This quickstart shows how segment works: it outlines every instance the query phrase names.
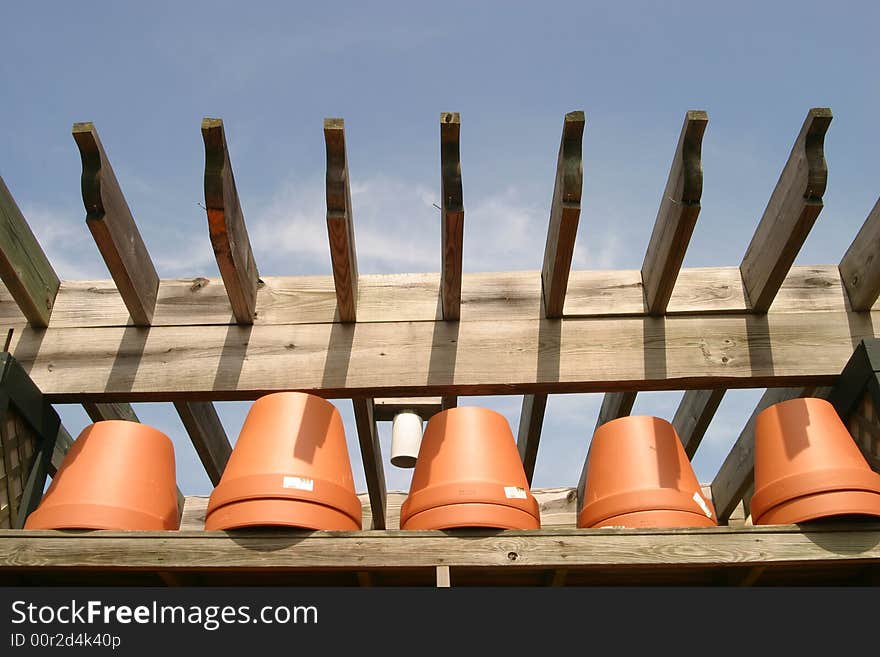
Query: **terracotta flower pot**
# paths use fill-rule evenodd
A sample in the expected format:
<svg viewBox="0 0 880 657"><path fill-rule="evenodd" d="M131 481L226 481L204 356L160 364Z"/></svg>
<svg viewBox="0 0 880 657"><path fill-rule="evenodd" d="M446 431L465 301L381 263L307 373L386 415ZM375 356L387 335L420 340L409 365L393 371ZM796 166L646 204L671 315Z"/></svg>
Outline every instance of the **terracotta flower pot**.
<svg viewBox="0 0 880 657"><path fill-rule="evenodd" d="M413 474L409 495L401 507L400 525L402 529L445 529L461 527L485 527L505 529L536 529L540 527L539 507L531 493L509 424L503 416L489 409L474 407L458 407L435 414L427 423Z"/></svg>
<svg viewBox="0 0 880 657"><path fill-rule="evenodd" d="M171 440L163 433L149 426L134 422L114 420L97 422L85 428L71 447L39 506L27 519L25 529L106 529L129 530L174 530L179 526L174 450Z"/></svg>
<svg viewBox="0 0 880 657"><path fill-rule="evenodd" d="M712 503L705 498L675 429L668 421L649 416L628 416L605 423L597 429L592 439L584 495L584 505L578 517L578 526L583 528L612 526L637 527L691 527L714 526L717 521Z"/></svg>
<svg viewBox="0 0 880 657"><path fill-rule="evenodd" d="M261 526L287 526L319 530L356 530L361 528L362 506L356 494L342 420L335 406L322 398L304 393L284 392L261 397L252 405L220 482L211 495L204 528L211 530Z"/></svg>
<svg viewBox="0 0 880 657"><path fill-rule="evenodd" d="M791 524L837 515L880 515L880 475L872 471L831 404L819 398L799 398L775 404L757 415L755 429L755 492L749 505L755 524Z"/></svg>

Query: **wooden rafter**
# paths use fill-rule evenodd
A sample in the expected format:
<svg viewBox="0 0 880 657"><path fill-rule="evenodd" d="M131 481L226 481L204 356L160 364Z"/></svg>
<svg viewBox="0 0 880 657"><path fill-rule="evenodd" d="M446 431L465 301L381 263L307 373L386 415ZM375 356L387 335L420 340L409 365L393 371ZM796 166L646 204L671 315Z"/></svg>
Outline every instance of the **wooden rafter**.
<svg viewBox="0 0 880 657"><path fill-rule="evenodd" d="M0 276L24 316L33 327L44 327L48 325L60 282L55 272L8 189L4 180L0 176Z"/></svg>
<svg viewBox="0 0 880 657"><path fill-rule="evenodd" d="M706 111L687 111L681 132L641 271L647 310L649 314L660 315L665 313L699 213L703 182L701 155L702 140L708 121Z"/></svg>
<svg viewBox="0 0 880 657"><path fill-rule="evenodd" d="M76 123L73 127L73 136L80 152L82 163L81 189L83 202L87 213L86 221L135 326L147 326L151 323L158 292L159 278L103 147L93 123Z"/></svg>
<svg viewBox="0 0 880 657"><path fill-rule="evenodd" d="M878 200L841 261L839 267L852 309L856 311L869 311L880 296L880 198Z"/></svg>
<svg viewBox="0 0 880 657"><path fill-rule="evenodd" d="M201 129L205 150L204 192L210 239L232 311L238 324L251 324L254 320L259 277L236 187L222 119L206 118L202 122Z"/></svg>
<svg viewBox="0 0 880 657"><path fill-rule="evenodd" d="M532 483L537 457L538 449L548 395L544 394L526 394L523 398L517 437L517 446L528 482Z"/></svg>
<svg viewBox="0 0 880 657"><path fill-rule="evenodd" d="M725 393L725 389L694 390L687 390L682 398L673 418L672 423L681 440L688 458L692 459L703 438L708 427L716 412Z"/></svg>
<svg viewBox="0 0 880 657"><path fill-rule="evenodd" d="M218 485L232 450L228 437L213 403L209 402L185 401L179 401L174 403L175 408L213 485Z"/></svg>
<svg viewBox="0 0 880 657"><path fill-rule="evenodd" d="M828 172L824 154L824 138L833 116L828 108L812 108L808 114L740 266L743 282L752 310L760 313L767 312L798 253L823 206L822 198L826 188Z"/></svg>
<svg viewBox="0 0 880 657"><path fill-rule="evenodd" d="M358 272L355 243L352 207L344 127L344 120L340 118L328 118L323 121L326 150L326 195L327 213L326 217L339 318L343 322L356 322L358 292Z"/></svg>
<svg viewBox="0 0 880 657"><path fill-rule="evenodd" d="M369 398L353 398L352 403L361 451L369 497L372 517L373 529L384 529L386 525L386 483L377 426L374 413L373 400Z"/></svg>

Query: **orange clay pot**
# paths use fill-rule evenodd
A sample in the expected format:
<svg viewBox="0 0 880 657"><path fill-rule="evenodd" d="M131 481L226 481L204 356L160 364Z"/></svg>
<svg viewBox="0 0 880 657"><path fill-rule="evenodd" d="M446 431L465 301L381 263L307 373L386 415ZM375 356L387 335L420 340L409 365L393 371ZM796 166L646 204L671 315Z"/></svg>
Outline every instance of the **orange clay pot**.
<svg viewBox="0 0 880 657"><path fill-rule="evenodd" d="M179 524L174 452L172 442L165 434L149 426L134 422L114 420L97 422L85 428L70 448L38 508L27 518L25 529L101 529L132 530L175 530Z"/></svg>
<svg viewBox="0 0 880 657"><path fill-rule="evenodd" d="M596 430L591 444L584 496L584 505L578 517L578 526L582 528L616 526L632 527L693 527L716 526L717 520L712 503L705 498L675 429L668 421L649 416L628 416L605 423Z"/></svg>
<svg viewBox="0 0 880 657"><path fill-rule="evenodd" d="M474 407L458 407L435 414L427 424L413 474L409 495L401 507L400 525L402 529L444 529L466 527L484 527L506 529L536 529L540 527L539 507L531 493L509 424L503 416L489 409Z"/></svg>
<svg viewBox="0 0 880 657"><path fill-rule="evenodd" d="M798 398L775 404L757 415L755 429L755 491L750 504L754 524L789 524L838 515L880 515L880 475L872 471L831 404L819 398Z"/></svg>
<svg viewBox="0 0 880 657"><path fill-rule="evenodd" d="M319 397L303 393L285 392L263 396L252 405L220 482L211 495L204 528L214 530L262 526L287 526L319 530L361 530L362 506L356 494L342 420L335 406Z"/></svg>

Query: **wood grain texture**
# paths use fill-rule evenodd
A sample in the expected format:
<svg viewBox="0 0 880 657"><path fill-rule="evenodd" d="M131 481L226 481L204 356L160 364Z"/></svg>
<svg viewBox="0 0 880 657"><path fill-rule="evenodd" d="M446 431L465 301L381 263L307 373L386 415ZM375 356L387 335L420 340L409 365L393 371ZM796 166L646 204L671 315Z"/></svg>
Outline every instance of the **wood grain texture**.
<svg viewBox="0 0 880 657"><path fill-rule="evenodd" d="M433 321L443 319L438 307L439 273L360 275L357 316L359 323L398 321ZM463 275L461 321L534 319L543 315L539 271L468 273ZM332 276L263 277L254 324L259 326L325 323L337 321L337 304ZM644 316L646 311L639 270L572 272L565 306L567 318ZM227 325L236 323L220 278L199 277L161 280L152 326ZM666 316L697 314L742 314L748 311L738 267L681 269ZM54 328L124 326L130 322L127 310L112 280L61 281L49 327ZM844 311L850 308L837 265L792 267L772 306L771 314L812 311ZM11 327L24 327L26 323L11 295L0 285L0 324Z"/></svg>
<svg viewBox="0 0 880 657"><path fill-rule="evenodd" d="M621 392L607 392L604 396L593 432L606 423L619 418L629 416L632 410L636 397L636 391L625 391ZM589 451L583 465L577 488L578 511L582 508L584 497L589 458Z"/></svg>
<svg viewBox="0 0 880 657"><path fill-rule="evenodd" d="M853 311L869 311L880 296L880 197L878 199L862 227L839 264L840 273Z"/></svg>
<svg viewBox="0 0 880 657"><path fill-rule="evenodd" d="M30 569L138 569L172 571L270 570L278 572L299 569L340 569L435 568L439 565L454 568L592 568L649 566L653 569L722 565L735 566L830 565L846 563L876 563L880 558L880 525L874 524L814 526L803 532L798 526L727 527L656 530L595 529L417 531L319 532L288 530L238 532L127 532L97 531L74 535L58 531L0 530L0 570L5 572Z"/></svg>
<svg viewBox="0 0 880 657"><path fill-rule="evenodd" d="M560 145L541 277L542 285L543 305L546 317L555 318L562 316L569 280L570 270L580 213L583 181L582 144L585 118L583 110L566 113Z"/></svg>
<svg viewBox="0 0 880 657"><path fill-rule="evenodd" d="M767 312L780 287L823 206L822 198L826 188L828 171L824 155L824 138L833 116L829 108L814 108L809 111L783 170L740 266L743 281L751 307L756 312Z"/></svg>
<svg viewBox="0 0 880 657"><path fill-rule="evenodd" d="M209 402L193 402L179 401L174 403L175 408L186 430L213 485L218 485L232 450L229 440L213 403Z"/></svg>
<svg viewBox="0 0 880 657"><path fill-rule="evenodd" d="M754 478L754 435L756 419L759 413L774 404L791 399L807 396L824 396L825 392L812 387L791 387L785 388L768 389L759 401L712 482L712 497L719 523L726 522L753 482Z"/></svg>
<svg viewBox="0 0 880 657"><path fill-rule="evenodd" d="M374 412L372 399L366 398L352 398L353 408L370 502L372 529L386 529L386 484L381 450Z"/></svg>
<svg viewBox="0 0 880 657"><path fill-rule="evenodd" d="M374 400L373 407L374 416L376 421L393 421L395 415L403 411L412 411L421 417L425 422L442 410L441 397L412 397L410 398L379 398Z"/></svg>
<svg viewBox="0 0 880 657"><path fill-rule="evenodd" d="M222 119L205 118L200 125L205 148L205 166L204 181L205 203L211 243L231 307L237 323L250 324L254 321L259 277L236 186Z"/></svg>
<svg viewBox="0 0 880 657"><path fill-rule="evenodd" d="M536 395L524 395L521 410L517 438L517 446L527 479L531 486L534 472L547 400L547 394L538 394Z"/></svg>
<svg viewBox="0 0 880 657"><path fill-rule="evenodd" d="M665 313L695 225L699 214L703 182L701 155L702 140L708 121L707 112L699 110L687 111L681 132L641 271L646 305L649 314L660 315Z"/></svg>
<svg viewBox="0 0 880 657"><path fill-rule="evenodd" d="M326 150L326 184L327 224L339 320L343 322L353 322L357 319L358 275L350 185L343 118L329 118L324 120L324 131Z"/></svg>
<svg viewBox="0 0 880 657"><path fill-rule="evenodd" d="M687 390L681 400L672 421L673 426L678 434L688 458L692 459L700 444L710 424L726 391L722 389L694 390Z"/></svg>
<svg viewBox="0 0 880 657"><path fill-rule="evenodd" d="M456 320L460 318L464 224L464 214L460 149L460 113L445 112L440 115L441 187L441 303L443 320Z"/></svg>
<svg viewBox="0 0 880 657"><path fill-rule="evenodd" d="M48 326L60 282L58 277L17 205L4 180L0 176L0 277L23 315L33 327L44 327Z"/></svg>
<svg viewBox="0 0 880 657"><path fill-rule="evenodd" d="M87 213L86 222L135 326L147 326L151 323L157 296L159 278L103 147L93 123L76 123L73 127L73 136L80 152L82 163L81 189L83 202Z"/></svg>
<svg viewBox="0 0 880 657"><path fill-rule="evenodd" d="M250 400L273 391L300 390L327 397L509 394L694 389L832 384L860 339L874 336L880 317L877 313L806 312L759 315L704 315L658 318L488 321L472 321L453 326L443 322L401 322L238 327L234 326L128 327L35 330L26 327L13 335L11 351L52 403L95 401Z"/></svg>

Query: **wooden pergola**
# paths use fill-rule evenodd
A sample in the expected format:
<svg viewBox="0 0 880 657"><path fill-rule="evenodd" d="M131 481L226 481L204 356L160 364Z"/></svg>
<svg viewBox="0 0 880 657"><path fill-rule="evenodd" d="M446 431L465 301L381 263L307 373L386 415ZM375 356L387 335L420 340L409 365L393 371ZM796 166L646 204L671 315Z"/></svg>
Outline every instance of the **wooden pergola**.
<svg viewBox="0 0 880 657"><path fill-rule="evenodd" d="M743 583L872 581L880 571L880 523L754 527L746 520L752 488L754 416L774 402L800 396L841 396L841 373L862 340L872 345L880 315L880 200L838 265L792 266L822 207L828 171L822 150L832 111L810 109L739 267L681 268L698 215L702 190L701 145L708 118L704 111L687 111L641 270L570 271L581 206L584 112L570 112L564 118L542 271L462 273L463 209L459 114L440 114L442 271L430 274L359 275L343 120L325 119L327 218L333 276L261 277L250 245L221 119L202 122L206 159L204 182L209 234L222 278L159 278L93 123L74 124L73 135L82 157L82 194L89 226L112 280L59 280L4 183L0 179L0 318L10 333L7 349L48 403L79 403L92 419L137 419L131 402L173 402L212 483L217 484L232 448L212 402L253 399L272 391L293 390L352 401L368 490L364 532L203 531L204 498L182 499L183 525L179 532L69 532L0 530L0 579L19 582L111 581L184 583L249 582L330 583ZM673 423L692 458L727 388L760 388L767 389L708 489L724 527L694 530L580 530L573 524L584 481L543 503L544 529L533 531L402 532L395 528L400 497L387 494L376 424L412 407L425 417L456 404L458 395L523 395L517 446L531 481L549 393L605 392L597 425L629 413L639 390L685 390ZM50 474L72 441L62 426L51 452ZM877 419L860 413L860 430L877 439ZM4 444L11 444L15 430L4 428Z"/></svg>

